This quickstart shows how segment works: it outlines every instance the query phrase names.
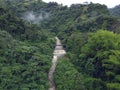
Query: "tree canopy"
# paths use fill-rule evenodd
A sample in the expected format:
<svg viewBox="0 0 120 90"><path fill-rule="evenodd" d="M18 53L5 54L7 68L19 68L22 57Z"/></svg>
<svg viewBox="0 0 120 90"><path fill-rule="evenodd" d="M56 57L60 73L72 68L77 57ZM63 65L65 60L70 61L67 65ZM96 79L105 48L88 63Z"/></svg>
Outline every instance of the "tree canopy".
<svg viewBox="0 0 120 90"><path fill-rule="evenodd" d="M55 41L54 37L57 36L60 38L67 52L66 56L58 61L58 63L55 74L54 73L55 83L58 90L120 90L120 30L120 26L119 9L119 5L112 9L108 9L105 5L97 4L99 3L79 4L74 4L69 7L58 4L55 2L46 3L41 0L0 0L0 68L0 90L46 90L49 88L48 77L48 72L50 68L52 59L52 55L55 45ZM109 11L112 10L112 12Z"/></svg>

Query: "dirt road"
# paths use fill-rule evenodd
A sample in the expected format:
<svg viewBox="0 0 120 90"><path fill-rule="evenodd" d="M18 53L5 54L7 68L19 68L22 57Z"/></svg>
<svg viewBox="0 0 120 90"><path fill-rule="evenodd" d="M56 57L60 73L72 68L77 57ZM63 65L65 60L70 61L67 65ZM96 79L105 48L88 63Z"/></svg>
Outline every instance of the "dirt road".
<svg viewBox="0 0 120 90"><path fill-rule="evenodd" d="M64 50L62 45L61 42L57 36L56 39L56 45L55 49L53 53L52 65L49 71L48 76L49 81L50 85L50 86L49 90L56 90L56 87L54 81L54 73L56 68L57 62L58 59L62 57L66 54L66 51Z"/></svg>

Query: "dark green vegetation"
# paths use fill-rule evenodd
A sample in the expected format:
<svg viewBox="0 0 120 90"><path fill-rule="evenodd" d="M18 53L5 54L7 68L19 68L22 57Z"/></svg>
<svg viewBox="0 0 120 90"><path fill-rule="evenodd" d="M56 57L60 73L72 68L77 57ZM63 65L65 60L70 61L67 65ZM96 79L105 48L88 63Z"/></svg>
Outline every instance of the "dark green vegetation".
<svg viewBox="0 0 120 90"><path fill-rule="evenodd" d="M120 17L120 5L118 5L113 8L109 9L112 14L116 16Z"/></svg>
<svg viewBox="0 0 120 90"><path fill-rule="evenodd" d="M51 64L52 55L54 42L55 42L53 36L51 35L53 34L48 31L42 29L37 25L30 24L27 22L26 22L16 15L18 13L14 13L9 7L0 7L0 90L47 90L49 86L47 75L49 68Z"/></svg>
<svg viewBox="0 0 120 90"><path fill-rule="evenodd" d="M57 90L120 90L120 30L120 18L112 15L109 11L105 5L96 4L92 3L85 5L81 4L73 5L70 7L59 5L56 2L46 3L40 0L0 0L0 90L48 90L49 86L47 74L51 65L52 56L53 48L54 50L55 41L54 37L57 35L61 39L64 44L67 51L67 55L62 60L58 61L58 65L56 69L55 77L55 81Z"/></svg>

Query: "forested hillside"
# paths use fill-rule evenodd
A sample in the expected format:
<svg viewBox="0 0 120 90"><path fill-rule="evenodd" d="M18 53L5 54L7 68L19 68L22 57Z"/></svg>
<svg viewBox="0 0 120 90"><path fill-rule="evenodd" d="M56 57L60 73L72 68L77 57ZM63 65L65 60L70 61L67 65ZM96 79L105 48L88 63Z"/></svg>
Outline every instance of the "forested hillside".
<svg viewBox="0 0 120 90"><path fill-rule="evenodd" d="M120 5L118 5L113 8L111 8L109 9L112 14L116 16L120 17Z"/></svg>
<svg viewBox="0 0 120 90"><path fill-rule="evenodd" d="M48 72L51 65L52 55L55 45L55 41L54 37L57 36L61 39L67 52L66 56L58 61L57 67L54 76L56 86L57 90L120 90L120 18L112 15L108 8L104 5L92 3L86 4L74 4L69 7L60 5L55 2L46 3L41 0L0 0L0 90L48 90L49 86L48 76Z"/></svg>

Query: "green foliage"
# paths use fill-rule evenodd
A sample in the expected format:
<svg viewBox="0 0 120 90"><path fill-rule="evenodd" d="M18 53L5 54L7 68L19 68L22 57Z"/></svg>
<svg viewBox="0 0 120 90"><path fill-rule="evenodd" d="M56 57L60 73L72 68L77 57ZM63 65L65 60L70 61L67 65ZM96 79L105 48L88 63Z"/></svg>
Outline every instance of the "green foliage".
<svg viewBox="0 0 120 90"><path fill-rule="evenodd" d="M118 83L108 83L107 86L109 90L119 90L120 88L120 84Z"/></svg>
<svg viewBox="0 0 120 90"><path fill-rule="evenodd" d="M0 83L2 87L1 86L1 90L5 90L9 89L10 90L14 90L18 89L23 90L25 88L31 89L35 89L39 90L39 88L43 88L43 90L47 89L48 87L48 82L47 75L50 65L50 59L52 59L53 58L49 55L42 54L39 50L40 46L39 48L35 46L31 46L26 43L23 44L19 43L20 46L17 46L13 48L6 50L3 57L1 57L0 62L1 67L2 67L0 71L1 73L0 77L1 83Z"/></svg>
<svg viewBox="0 0 120 90"><path fill-rule="evenodd" d="M0 17L0 29L4 30L10 33L12 36L17 37L19 37L17 35L21 36L19 35L24 34L25 31L23 21L21 19L16 16L15 15L14 13L7 9L0 7L1 11L0 12L1 12Z"/></svg>
<svg viewBox="0 0 120 90"><path fill-rule="evenodd" d="M79 62L80 68L82 68L81 70L87 71L85 72L88 73L93 77L97 78L101 78L102 80L110 82L114 82L115 80L115 76L120 74L119 72L120 60L119 56L120 56L119 44L120 40L119 42L120 38L119 35L115 34L111 32L105 31L99 31L91 35L91 37L89 38L87 43L82 47L80 56L78 57L80 58ZM117 78L119 82L119 78L116 77L116 80Z"/></svg>
<svg viewBox="0 0 120 90"><path fill-rule="evenodd" d="M99 79L93 78L86 78L85 81L86 89L89 90L107 90L106 83Z"/></svg>
<svg viewBox="0 0 120 90"><path fill-rule="evenodd" d="M51 55L52 55L54 40L52 36L52 33L48 33L46 30L42 31L41 28L36 25L31 25L22 21L19 17L15 16L10 10L3 8L1 8L0 22L1 24L0 29L0 68L1 66L0 73L0 90L28 90L32 89L40 90L38 89L44 90L48 89L48 81L47 77L48 71L50 67L50 60L52 59ZM50 39L48 39L48 34L49 36Z"/></svg>
<svg viewBox="0 0 120 90"><path fill-rule="evenodd" d="M74 4L69 7L60 5L55 2L46 3L41 0L0 0L0 68L0 90L47 90L49 86L48 79L48 71L50 67L51 63L53 50L55 46L55 39L53 38L55 35L59 36L63 43L65 44L67 52L66 58L58 61L58 65L56 69L55 76L55 82L58 90L119 90L120 76L120 35L114 33L120 33L120 27L119 22L120 24L119 18L111 15L111 14L105 5L96 4L92 3L88 4ZM36 17L42 14L44 17L45 13L49 14L47 19L41 21L37 23L33 23L26 20L25 21L23 17L26 12L33 12ZM103 29L102 31L98 31L99 29ZM107 29L108 31L104 31ZM109 31L113 31L113 33Z"/></svg>
<svg viewBox="0 0 120 90"><path fill-rule="evenodd" d="M79 90L85 90L83 79L82 75L77 71L74 67L67 59L68 58L65 58L60 60L59 59L55 74L55 79L56 85L58 90L63 90L61 89L66 90L74 90L72 89Z"/></svg>
<svg viewBox="0 0 120 90"><path fill-rule="evenodd" d="M84 44L84 42L85 44L88 36L88 34L87 33L83 33L75 32L73 33L72 33L70 37L66 40L66 49L67 49L73 53L79 53L79 52L81 48ZM71 43L72 43L72 44L71 45ZM73 46L75 47L72 47Z"/></svg>
<svg viewBox="0 0 120 90"><path fill-rule="evenodd" d="M3 30L0 30L0 49L6 49L10 48L14 46L14 42L13 38L10 34Z"/></svg>
<svg viewBox="0 0 120 90"><path fill-rule="evenodd" d="M110 8L109 11L114 15L120 17L120 5L115 6L114 8Z"/></svg>

